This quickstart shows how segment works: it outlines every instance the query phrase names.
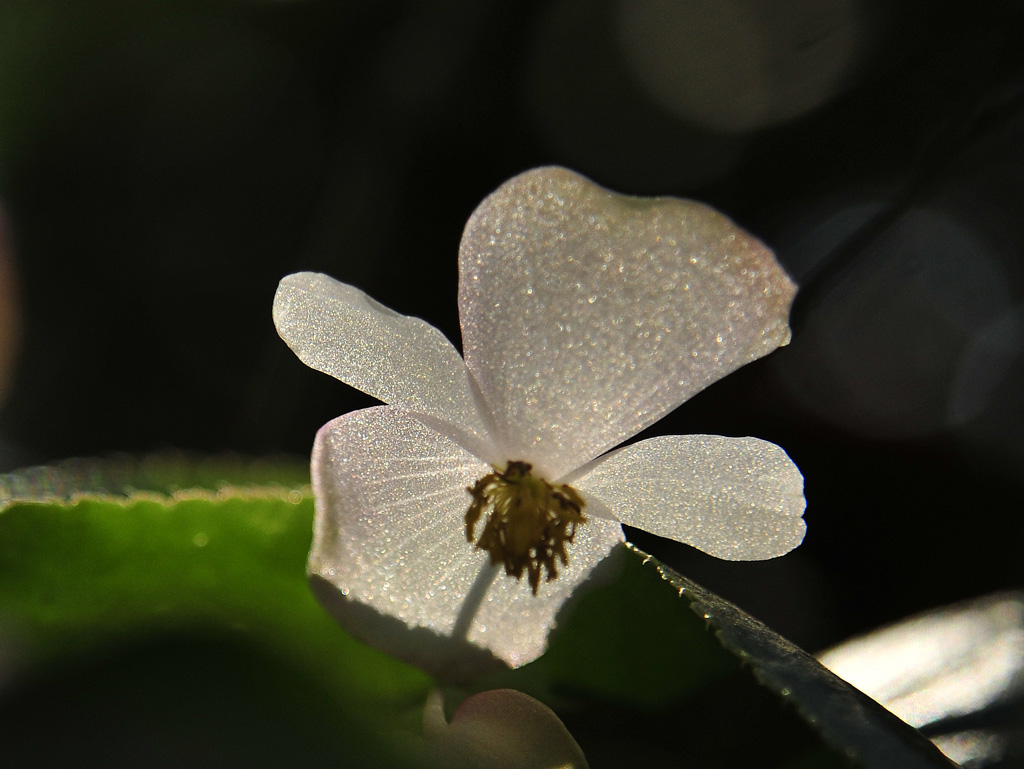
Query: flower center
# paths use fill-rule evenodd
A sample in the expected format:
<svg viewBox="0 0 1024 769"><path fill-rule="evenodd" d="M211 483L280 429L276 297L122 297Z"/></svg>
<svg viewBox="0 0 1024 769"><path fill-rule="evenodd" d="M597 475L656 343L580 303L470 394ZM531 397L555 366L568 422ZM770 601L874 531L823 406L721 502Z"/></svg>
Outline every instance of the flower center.
<svg viewBox="0 0 1024 769"><path fill-rule="evenodd" d="M573 542L577 525L587 520L581 511L585 504L581 496L568 485L553 485L531 473L532 465L521 461L510 461L503 470L495 466L495 471L483 477L466 490L473 496L465 517L465 529L468 542L473 543L475 526L485 511L489 514L475 547L489 552L491 564L503 563L506 574L520 579L526 571L534 596L537 592L543 567L546 582L558 577L556 558L565 567L568 563L566 545Z"/></svg>

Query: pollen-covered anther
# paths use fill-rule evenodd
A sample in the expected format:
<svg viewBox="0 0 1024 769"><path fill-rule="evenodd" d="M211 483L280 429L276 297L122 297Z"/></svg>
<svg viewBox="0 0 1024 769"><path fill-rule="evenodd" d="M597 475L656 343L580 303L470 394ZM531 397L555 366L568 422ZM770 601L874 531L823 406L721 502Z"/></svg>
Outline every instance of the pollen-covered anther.
<svg viewBox="0 0 1024 769"><path fill-rule="evenodd" d="M564 566L568 565L567 544L573 542L577 526L587 520L582 512L585 502L573 488L567 485L554 485L532 474L530 463L511 460L504 469L498 468L466 489L473 498L464 518L467 542L473 543L475 527L485 511L489 515L475 547L488 551L492 564L503 563L506 574L521 579L526 572L533 594L537 594L543 568L546 582L558 577L557 560Z"/></svg>

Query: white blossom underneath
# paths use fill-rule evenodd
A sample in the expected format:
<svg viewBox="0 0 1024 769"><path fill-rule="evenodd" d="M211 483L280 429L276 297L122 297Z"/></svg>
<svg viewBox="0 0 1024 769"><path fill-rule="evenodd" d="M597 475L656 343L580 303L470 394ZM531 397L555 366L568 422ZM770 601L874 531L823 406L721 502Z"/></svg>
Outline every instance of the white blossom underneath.
<svg viewBox="0 0 1024 769"><path fill-rule="evenodd" d="M672 198L644 199L616 195L563 168L541 168L513 178L485 200L469 219L459 250L459 301L464 356L434 326L383 307L359 290L318 273L297 273L282 280L273 307L278 332L302 360L388 404L345 414L319 430L311 459L317 518L308 569L320 599L354 636L447 678L465 678L497 660L515 668L542 655L559 610L600 561L624 540L621 523L684 542L723 559L750 560L779 557L804 539L802 476L782 448L758 439L698 435L656 437L609 452L710 384L789 341L788 312L796 289L765 246L706 205ZM489 565L487 554L466 541L463 518L470 500L466 487L509 460L526 461L548 482L570 484L585 499L587 522L579 527L559 578L540 584L538 592Z"/></svg>

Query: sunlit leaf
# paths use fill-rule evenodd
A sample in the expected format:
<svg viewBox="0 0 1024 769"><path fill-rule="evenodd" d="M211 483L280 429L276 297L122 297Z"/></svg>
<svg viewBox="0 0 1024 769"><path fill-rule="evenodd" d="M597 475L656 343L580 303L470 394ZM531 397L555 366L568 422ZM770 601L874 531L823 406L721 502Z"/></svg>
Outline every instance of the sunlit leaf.
<svg viewBox="0 0 1024 769"><path fill-rule="evenodd" d="M1022 758L1024 687L1024 594L1018 591L996 594L923 613L837 645L821 654L820 662L931 738L950 758L970 768L1015 766Z"/></svg>
<svg viewBox="0 0 1024 769"><path fill-rule="evenodd" d="M178 649L187 649L188 670L225 669L224 680L211 681L218 703L228 687L243 702L270 696L269 702L299 698L283 712L308 727L286 727L327 745L353 740L372 754L416 763L421 757L413 750L431 680L425 674L353 640L333 622L311 596L305 576L313 513L308 487L289 488L270 480L294 471L240 463L233 471L143 462L150 479L114 484L108 467L86 463L1 478L4 488L46 490L38 501L8 501L0 516L0 654L14 662L11 680L46 688L46 675L91 668L104 658L102 677L87 680L157 687L150 695L162 702L167 677L132 672L140 648L159 663L144 670L177 670ZM483 679L471 690L449 691L446 702L452 709L474 691L512 687L552 706L584 751L592 767L692 763L722 766L839 767L853 764L879 769L936 769L950 764L919 734L742 611L638 553L621 547L601 568L601 585L575 598L560 618L548 653L530 665ZM33 714L31 690L16 688L15 713ZM103 480L104 496L83 494L81 479ZM203 698L174 721L182 723L213 706ZM210 488L184 489L174 478L206 477ZM251 709L239 705L232 717L244 719ZM104 712L100 704L81 723ZM268 703L260 712L278 712Z"/></svg>

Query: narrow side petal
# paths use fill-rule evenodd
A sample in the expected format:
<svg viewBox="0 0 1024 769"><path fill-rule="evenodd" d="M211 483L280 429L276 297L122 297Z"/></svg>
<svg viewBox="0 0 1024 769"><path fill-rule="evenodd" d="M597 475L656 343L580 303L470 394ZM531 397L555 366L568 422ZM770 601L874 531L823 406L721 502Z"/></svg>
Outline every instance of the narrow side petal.
<svg viewBox="0 0 1024 769"><path fill-rule="evenodd" d="M399 314L381 305L358 289L318 273L298 273L287 276L281 281L274 300L273 317L279 334L303 362L389 404L455 427L461 442L481 454L490 455L489 443L476 408L466 367L461 356L441 332L421 319Z"/></svg>
<svg viewBox="0 0 1024 769"><path fill-rule="evenodd" d="M607 514L624 524L689 544L716 557L731 560L762 560L784 555L802 542L805 533L803 475L779 446L759 439L696 435L659 437L639 442L600 458L570 481L588 499L598 502L590 509Z"/></svg>
<svg viewBox="0 0 1024 769"><path fill-rule="evenodd" d="M557 613L572 592L623 537L619 524L601 519L581 527L570 550L570 563L557 580L543 584L535 597L527 582L508 577L489 565L487 555L465 540L464 516L471 500L466 488L492 469L447 437L402 410L380 407L350 413L325 425L318 434L311 464L316 505L314 540L308 566L318 596L341 624L355 637L448 680L469 679L499 662L515 668L542 654Z"/></svg>
<svg viewBox="0 0 1024 769"><path fill-rule="evenodd" d="M509 459L526 459L554 479L631 437L711 383L789 341L788 312L796 289L766 247L719 213L699 203L671 198L642 199L615 194L564 168L540 168L515 177L486 199L471 216L461 241L459 298L465 359L495 421Z"/></svg>

